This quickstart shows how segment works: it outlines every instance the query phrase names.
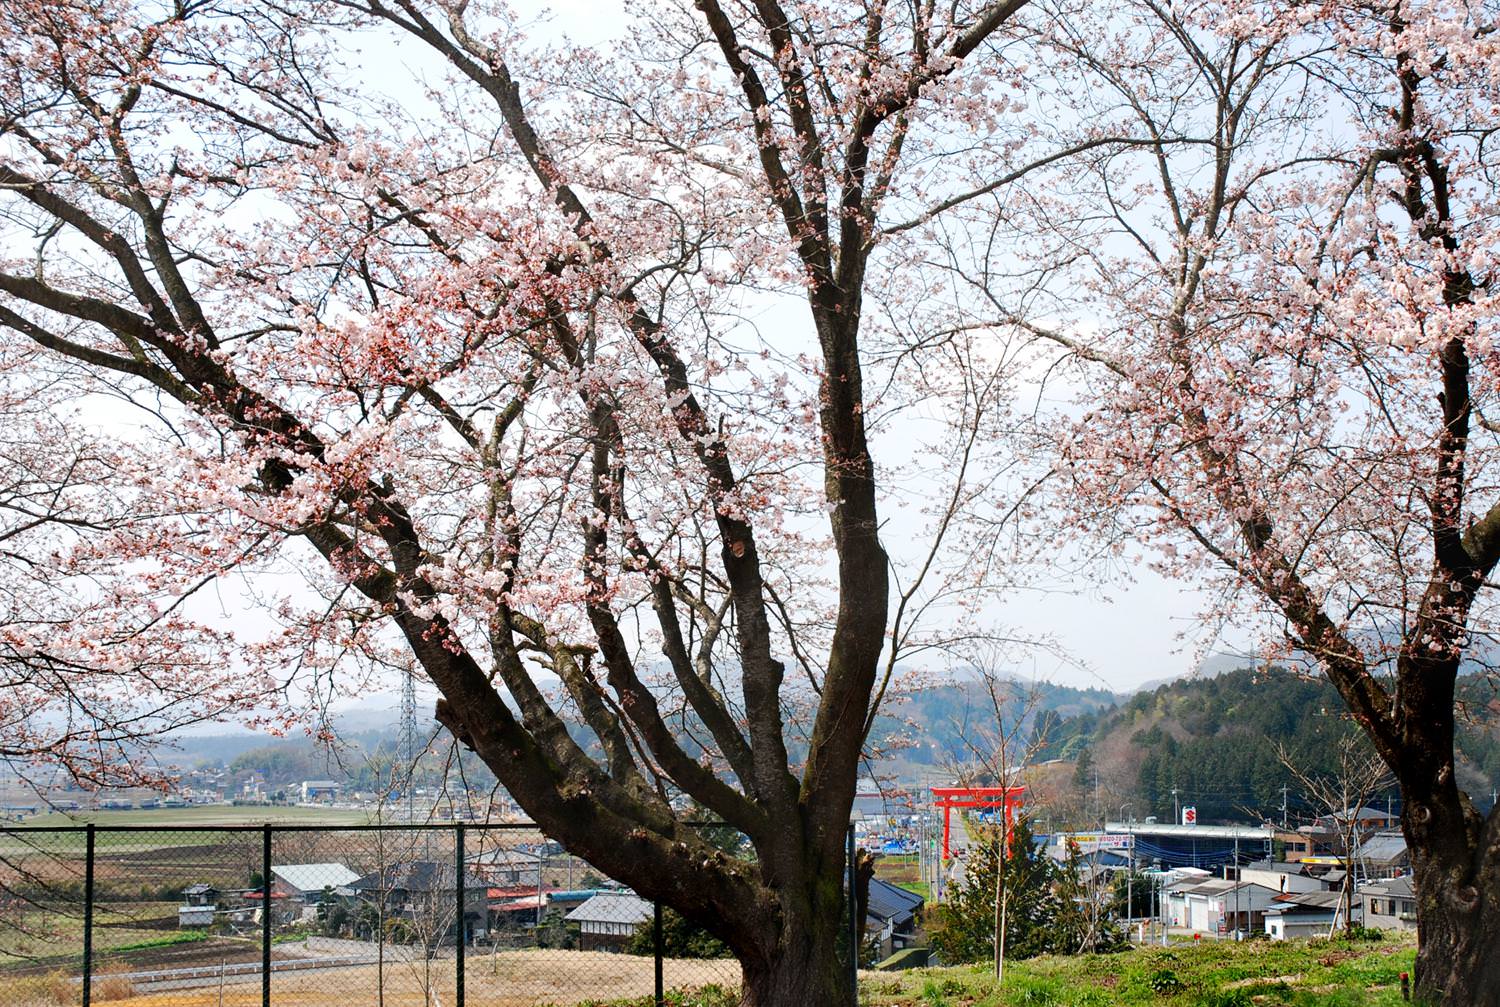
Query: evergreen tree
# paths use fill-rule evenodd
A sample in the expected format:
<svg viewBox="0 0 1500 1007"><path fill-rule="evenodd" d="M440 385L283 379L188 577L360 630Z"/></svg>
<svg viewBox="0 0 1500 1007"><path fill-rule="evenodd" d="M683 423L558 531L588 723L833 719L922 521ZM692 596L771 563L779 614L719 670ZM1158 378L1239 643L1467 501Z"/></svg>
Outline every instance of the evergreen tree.
<svg viewBox="0 0 1500 1007"><path fill-rule="evenodd" d="M725 945L702 927L687 920L679 912L664 906L662 916L662 955L667 958L685 958L700 959L729 957L731 953ZM654 920L646 920L639 925L624 950L629 954L649 956L655 954Z"/></svg>
<svg viewBox="0 0 1500 1007"><path fill-rule="evenodd" d="M1090 747L1084 747L1079 753L1075 765L1073 780L1075 786L1083 788L1088 787L1093 781L1093 762L1092 751Z"/></svg>
<svg viewBox="0 0 1500 1007"><path fill-rule="evenodd" d="M1046 953L1074 953L1081 945L1079 915L1063 905L1065 891L1071 895L1081 888L1076 861L1059 868L1036 846L1030 824L1023 817L1013 823L1004 866L1006 895L1005 954L1007 960L1027 958ZM963 879L950 888L944 901L931 910L928 927L932 948L945 963L976 962L994 958L996 907L1000 864L998 836L993 836L971 851Z"/></svg>
<svg viewBox="0 0 1500 1007"><path fill-rule="evenodd" d="M1078 844L1069 840L1067 860L1056 871L1057 919L1054 926L1056 943L1066 952L1104 953L1119 950L1126 945L1126 934L1117 926L1110 910L1110 899L1093 874L1092 866L1086 863Z"/></svg>

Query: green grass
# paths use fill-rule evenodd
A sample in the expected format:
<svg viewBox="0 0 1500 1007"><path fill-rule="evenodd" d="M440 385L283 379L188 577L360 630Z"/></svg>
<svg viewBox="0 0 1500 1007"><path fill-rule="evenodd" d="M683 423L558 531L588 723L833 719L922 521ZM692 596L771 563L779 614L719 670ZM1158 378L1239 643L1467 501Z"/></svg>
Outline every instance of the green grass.
<svg viewBox="0 0 1500 1007"><path fill-rule="evenodd" d="M930 886L924 882L898 882L897 887L921 896L924 900L931 901Z"/></svg>
<svg viewBox="0 0 1500 1007"><path fill-rule="evenodd" d="M1157 1007L1391 1007L1401 1003L1398 974L1411 971L1415 947L1410 937L1377 942L1309 941L1181 944L1096 956L1051 956L1007 964L1005 984L997 990L988 965L935 968L866 976L862 981L861 1003L881 1007L1103 1007L1114 1004L1148 1004Z"/></svg>
<svg viewBox="0 0 1500 1007"><path fill-rule="evenodd" d="M114 952L120 953L199 942L208 939L209 935L206 931L198 930L184 930L158 937L118 946L110 949Z"/></svg>
<svg viewBox="0 0 1500 1007"><path fill-rule="evenodd" d="M664 991L663 1004L667 1007L734 1007L738 1002L737 991L715 984L685 989L673 989ZM600 1001L591 999L577 1003L573 1007L655 1007L656 1002L653 995L625 1000Z"/></svg>

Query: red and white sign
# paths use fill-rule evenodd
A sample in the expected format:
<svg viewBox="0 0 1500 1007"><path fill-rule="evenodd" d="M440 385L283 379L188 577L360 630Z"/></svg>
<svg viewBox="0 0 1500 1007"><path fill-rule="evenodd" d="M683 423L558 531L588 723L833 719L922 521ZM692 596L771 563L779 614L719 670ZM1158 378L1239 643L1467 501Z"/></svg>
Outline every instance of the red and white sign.
<svg viewBox="0 0 1500 1007"><path fill-rule="evenodd" d="M1182 825L1197 825L1196 806L1186 806L1182 808Z"/></svg>

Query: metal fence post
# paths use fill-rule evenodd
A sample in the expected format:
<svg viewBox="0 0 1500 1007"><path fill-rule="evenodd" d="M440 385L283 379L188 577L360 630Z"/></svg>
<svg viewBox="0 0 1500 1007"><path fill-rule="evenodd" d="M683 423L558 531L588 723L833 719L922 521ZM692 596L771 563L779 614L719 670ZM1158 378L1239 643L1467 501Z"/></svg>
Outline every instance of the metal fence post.
<svg viewBox="0 0 1500 1007"><path fill-rule="evenodd" d="M272 826L267 822L262 829L262 988L262 1007L271 1007L271 944L272 838Z"/></svg>
<svg viewBox="0 0 1500 1007"><path fill-rule="evenodd" d="M655 1007L664 1007L664 961L663 913L661 902L655 901L653 907L654 986Z"/></svg>
<svg viewBox="0 0 1500 1007"><path fill-rule="evenodd" d="M90 1007L92 994L92 947L95 853L95 826L91 823L86 826L86 854L84 888L84 915L82 981L82 1007Z"/></svg>
<svg viewBox="0 0 1500 1007"><path fill-rule="evenodd" d="M455 828L455 863L456 877L455 886L456 908L456 981L455 996L457 1007L465 1007L465 957L467 933L465 906L465 829L463 823L456 823Z"/></svg>

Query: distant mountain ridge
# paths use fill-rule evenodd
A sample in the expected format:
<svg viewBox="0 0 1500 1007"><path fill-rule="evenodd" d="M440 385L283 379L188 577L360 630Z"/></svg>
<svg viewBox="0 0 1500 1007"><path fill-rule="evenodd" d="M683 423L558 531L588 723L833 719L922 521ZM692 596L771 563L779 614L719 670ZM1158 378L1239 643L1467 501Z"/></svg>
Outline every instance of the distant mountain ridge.
<svg viewBox="0 0 1500 1007"><path fill-rule="evenodd" d="M1136 686L1128 691L1127 695L1153 691L1180 681L1214 677L1235 671L1261 666L1265 663L1256 656L1220 651L1209 654L1192 670L1176 675L1147 681Z"/></svg>

